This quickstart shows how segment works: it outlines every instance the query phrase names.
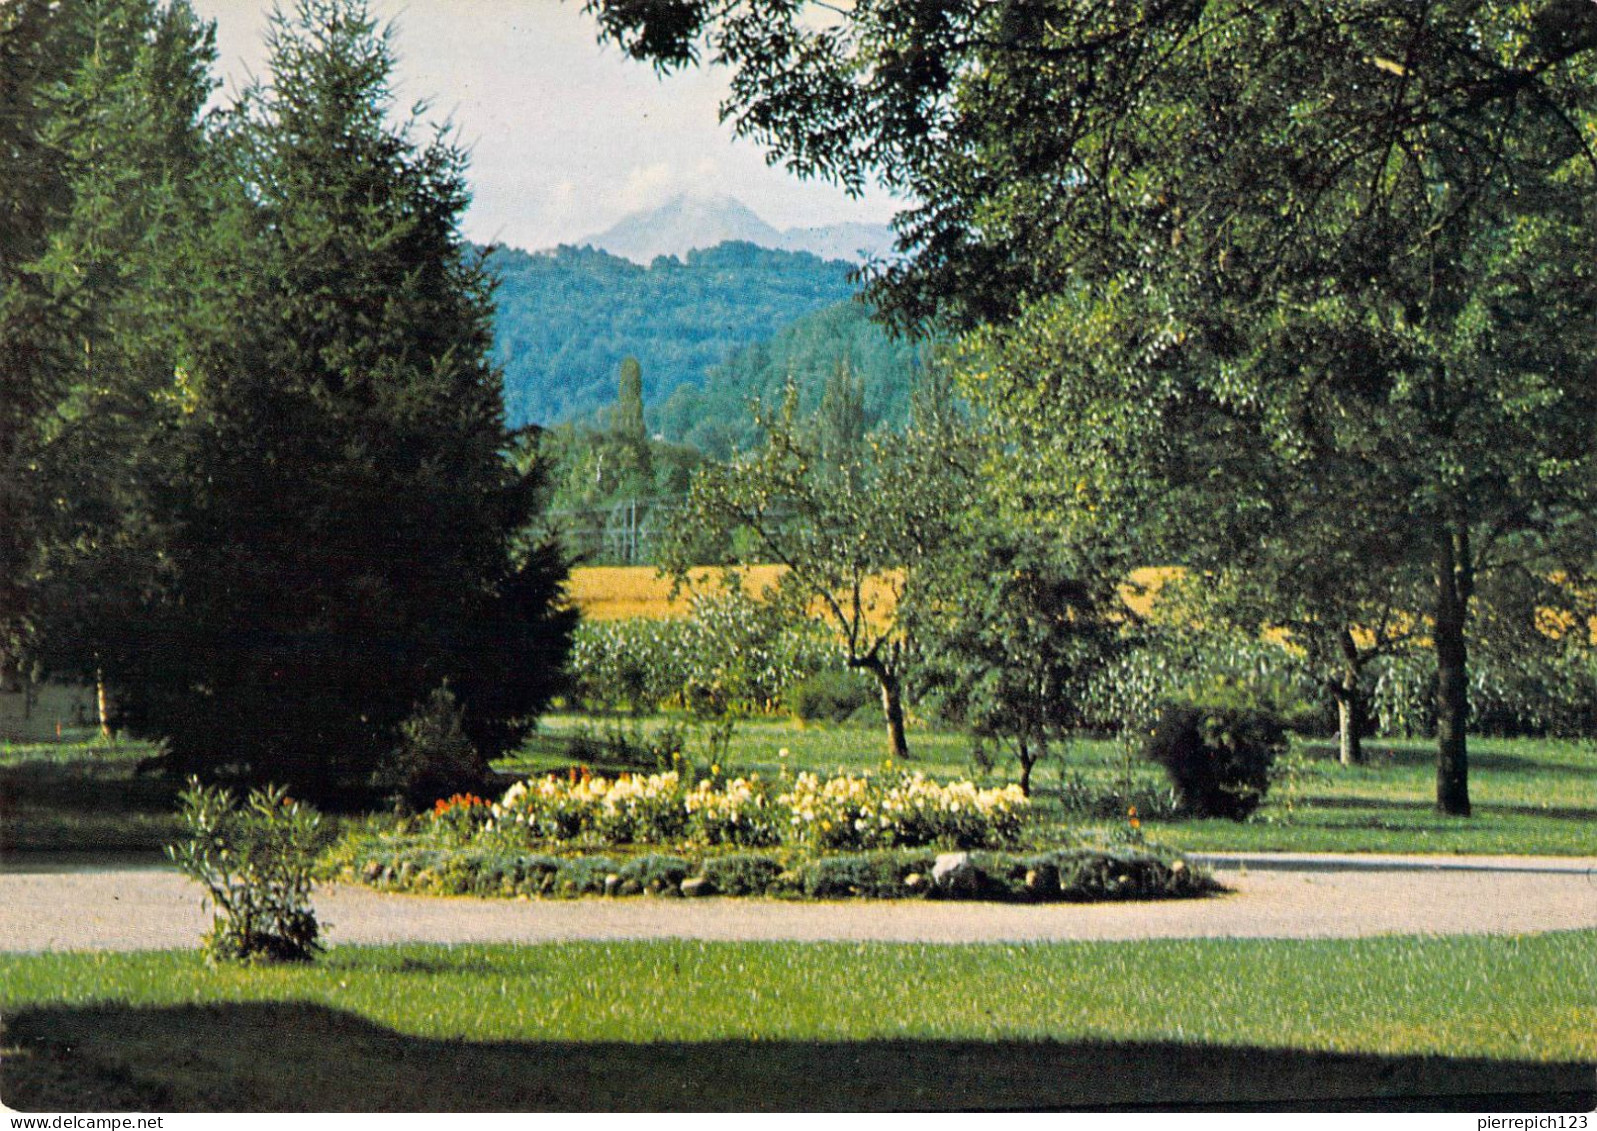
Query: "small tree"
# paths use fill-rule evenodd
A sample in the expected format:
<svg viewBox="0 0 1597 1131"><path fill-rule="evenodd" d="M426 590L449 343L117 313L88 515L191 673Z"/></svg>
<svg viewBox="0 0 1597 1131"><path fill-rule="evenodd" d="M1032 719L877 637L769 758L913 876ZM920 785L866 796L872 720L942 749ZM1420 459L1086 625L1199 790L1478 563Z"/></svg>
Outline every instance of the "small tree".
<svg viewBox="0 0 1597 1131"><path fill-rule="evenodd" d="M861 447L859 457L836 467L824 460L817 437L827 432L797 419L797 392L791 385L780 412L757 414L767 445L745 462L707 468L696 479L686 505L669 532L662 565L682 583L693 567L708 564L732 568L765 562L786 567L771 598L792 619L822 618L839 636L848 666L871 674L879 687L892 756L908 758L903 695L912 646L907 609L922 568L949 541L968 494L975 466L938 394L922 396L915 422L906 434L873 433ZM731 531L730 547L717 536Z"/></svg>
<svg viewBox="0 0 1597 1131"><path fill-rule="evenodd" d="M1044 544L1038 537L994 527L960 540L957 549L940 557L913 612L915 635L924 652L918 675L926 689L939 697L945 709L965 722L978 738L992 738L1010 749L1019 764L1021 790L1030 796L1034 767L1048 756L1050 746L1086 723L1091 683L1123 648L1127 628L1125 606L1118 598L1114 573ZM986 511L973 509L973 521Z"/></svg>

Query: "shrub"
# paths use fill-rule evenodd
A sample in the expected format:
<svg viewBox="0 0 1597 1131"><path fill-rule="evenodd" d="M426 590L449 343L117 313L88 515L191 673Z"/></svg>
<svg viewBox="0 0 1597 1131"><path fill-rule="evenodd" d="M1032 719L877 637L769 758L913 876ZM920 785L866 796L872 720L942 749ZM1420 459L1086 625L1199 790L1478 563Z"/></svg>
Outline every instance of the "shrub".
<svg viewBox="0 0 1597 1131"><path fill-rule="evenodd" d="M911 874L928 877L934 861L929 855L886 852L828 856L806 862L798 870L799 887L806 897L815 899L856 897L875 898L896 898L915 897L927 894L930 888L929 882L912 889L906 882Z"/></svg>
<svg viewBox="0 0 1597 1131"><path fill-rule="evenodd" d="M630 727L613 721L597 733L584 724L567 741L567 758L579 765L601 765L633 770L669 770L679 763L686 750L686 731L678 725L667 725L651 732L635 721Z"/></svg>
<svg viewBox="0 0 1597 1131"><path fill-rule="evenodd" d="M839 723L846 721L872 700L872 688L868 680L856 672L827 670L815 673L789 687L784 696L785 705L793 716L805 722L821 721Z"/></svg>
<svg viewBox="0 0 1597 1131"><path fill-rule="evenodd" d="M1225 817L1240 821L1257 808L1269 787L1271 769L1276 757L1285 749L1285 733L1278 719L1262 712L1168 705L1144 747L1144 756L1164 767L1186 813L1202 817Z"/></svg>
<svg viewBox="0 0 1597 1131"><path fill-rule="evenodd" d="M1043 901L1097 902L1115 900L1192 897L1218 890L1211 877L1180 859L1168 861L1144 852L1106 851L1091 849L1070 849L1017 859L1012 859L1002 873L1004 884L1012 896ZM996 876L1000 869L991 868Z"/></svg>
<svg viewBox="0 0 1597 1131"><path fill-rule="evenodd" d="M785 872L783 865L773 857L751 854L732 854L705 858L699 872L709 883L712 892L732 896L753 896L775 894L781 887L779 879Z"/></svg>
<svg viewBox="0 0 1597 1131"><path fill-rule="evenodd" d="M167 846L166 852L184 874L204 885L216 911L212 927L203 937L203 949L211 960L251 963L262 961L309 961L319 949L319 925L309 901L313 867L319 847L320 816L313 809L287 797L283 789L273 786L251 792L240 806L228 790L203 786L194 778L180 797L179 816L187 836L182 842Z"/></svg>
<svg viewBox="0 0 1597 1131"><path fill-rule="evenodd" d="M624 864L617 873L623 883L631 881L637 884L642 891L653 894L679 894L680 884L692 873L692 864L687 860L677 856L652 854L632 859Z"/></svg>
<svg viewBox="0 0 1597 1131"><path fill-rule="evenodd" d="M552 893L567 896L605 893L608 876L619 873L619 865L611 858L599 856L583 857L561 859L559 870L553 880Z"/></svg>
<svg viewBox="0 0 1597 1131"><path fill-rule="evenodd" d="M461 709L448 685L434 689L425 704L418 705L409 719L401 725L401 740L374 776L374 783L397 803L413 811L425 809L441 798L484 789L492 775L488 767L465 733Z"/></svg>

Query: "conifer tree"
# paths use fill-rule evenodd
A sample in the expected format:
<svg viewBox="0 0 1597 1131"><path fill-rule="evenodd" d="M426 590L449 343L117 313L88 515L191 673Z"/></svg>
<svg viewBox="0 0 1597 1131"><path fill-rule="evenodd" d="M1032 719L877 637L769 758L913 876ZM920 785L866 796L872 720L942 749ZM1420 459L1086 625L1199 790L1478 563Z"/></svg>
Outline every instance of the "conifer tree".
<svg viewBox="0 0 1597 1131"><path fill-rule="evenodd" d="M479 754L494 756L518 740L554 687L573 615L555 610L564 568L552 549L517 538L537 508L538 479L512 468L498 373L491 364L491 283L457 227L467 201L463 155L441 130L418 142L419 122L390 125L392 49L359 0L304 0L293 13L273 17L267 78L246 91L217 138L228 192L217 202L198 284L204 302L184 337L184 424L173 434L173 471L159 507L170 581L124 627L114 670L131 723L167 740L173 770L215 772L233 768L321 797L366 783L395 746L404 720L446 685Z"/></svg>

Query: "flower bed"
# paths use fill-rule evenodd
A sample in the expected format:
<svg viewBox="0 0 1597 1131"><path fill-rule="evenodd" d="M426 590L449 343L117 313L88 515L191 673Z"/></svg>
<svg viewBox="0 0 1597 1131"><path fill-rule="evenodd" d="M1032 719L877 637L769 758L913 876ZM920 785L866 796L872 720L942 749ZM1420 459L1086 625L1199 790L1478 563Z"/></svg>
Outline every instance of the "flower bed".
<svg viewBox="0 0 1597 1131"><path fill-rule="evenodd" d="M390 890L453 895L567 897L586 895L753 895L783 898L973 898L1029 901L1179 898L1217 890L1208 875L1139 846L1122 849L1079 849L1026 854L1018 851L1029 806L1018 788L982 789L967 780L940 784L920 774L821 777L807 772L772 783L753 775L726 779L715 773L690 785L678 771L607 778L580 769L515 783L496 804L465 794L439 801L432 812L399 832L351 835L323 862L326 875Z"/></svg>
<svg viewBox="0 0 1597 1131"><path fill-rule="evenodd" d="M1008 847L1019 843L1029 804L1017 786L983 790L967 780L941 784L916 773L880 778L839 774L825 779L803 772L790 782L770 783L755 775L725 779L715 774L689 787L678 772L606 778L575 770L565 777L547 776L515 784L489 812L475 835L504 843L689 844L764 847L785 844L816 850L862 849L938 845L954 848ZM440 810L437 820L456 820L449 813Z"/></svg>

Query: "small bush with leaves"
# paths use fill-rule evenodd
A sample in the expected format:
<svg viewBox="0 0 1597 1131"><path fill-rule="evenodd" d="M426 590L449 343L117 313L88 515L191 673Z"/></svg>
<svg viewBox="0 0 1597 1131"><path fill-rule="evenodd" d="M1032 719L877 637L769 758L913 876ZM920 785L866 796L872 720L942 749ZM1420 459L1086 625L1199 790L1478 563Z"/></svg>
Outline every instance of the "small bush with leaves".
<svg viewBox="0 0 1597 1131"><path fill-rule="evenodd" d="M632 859L621 866L616 874L623 885L629 881L636 884L642 891L651 894L680 895L680 884L694 871L690 861L678 856L661 854L650 854Z"/></svg>
<svg viewBox="0 0 1597 1131"><path fill-rule="evenodd" d="M652 730L635 721L629 725L610 721L598 732L583 723L567 741L566 755L574 764L588 766L605 766L628 770L670 770L677 767L686 753L687 731L681 726L673 724Z"/></svg>
<svg viewBox="0 0 1597 1131"><path fill-rule="evenodd" d="M401 805L413 811L427 809L439 799L484 789L492 775L488 766L465 733L461 708L446 684L435 689L424 704L418 705L410 718L401 727L401 741L375 776L375 784Z"/></svg>
<svg viewBox="0 0 1597 1131"><path fill-rule="evenodd" d="M241 805L227 789L206 787L193 778L180 797L179 816L187 837L166 852L184 874L204 885L216 914L202 944L208 957L218 962L308 961L320 950L319 925L310 904L313 867L319 847L320 815L311 808L289 798L283 789L271 786L251 792Z"/></svg>
<svg viewBox="0 0 1597 1131"><path fill-rule="evenodd" d="M708 882L711 893L731 896L763 896L778 892L785 869L780 861L770 856L740 853L706 858L701 865L700 874Z"/></svg>
<svg viewBox="0 0 1597 1131"><path fill-rule="evenodd" d="M1172 705L1166 707L1143 749L1146 757L1164 767L1177 793L1183 810L1193 816L1244 819L1260 804L1269 787L1271 767L1287 745L1283 726L1274 716L1254 711Z"/></svg>
<svg viewBox="0 0 1597 1131"><path fill-rule="evenodd" d="M785 705L795 718L806 722L844 722L872 701L873 689L868 679L856 672L827 670L814 674L788 688L784 696Z"/></svg>
<svg viewBox="0 0 1597 1131"><path fill-rule="evenodd" d="M929 854L881 851L866 853L824 856L806 862L797 871L801 891L807 898L820 899L860 897L867 898L915 898L930 893L930 884L924 882L917 887L910 886L909 877L913 875L928 876L935 860Z"/></svg>

